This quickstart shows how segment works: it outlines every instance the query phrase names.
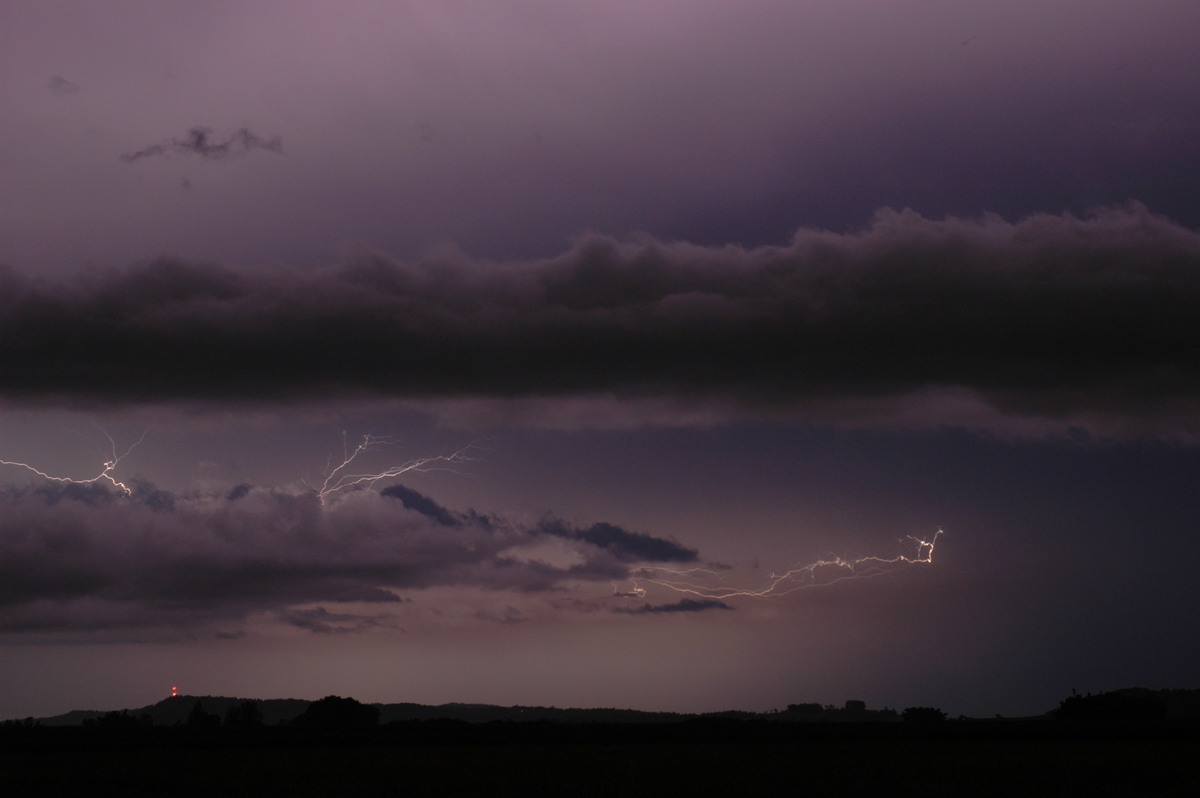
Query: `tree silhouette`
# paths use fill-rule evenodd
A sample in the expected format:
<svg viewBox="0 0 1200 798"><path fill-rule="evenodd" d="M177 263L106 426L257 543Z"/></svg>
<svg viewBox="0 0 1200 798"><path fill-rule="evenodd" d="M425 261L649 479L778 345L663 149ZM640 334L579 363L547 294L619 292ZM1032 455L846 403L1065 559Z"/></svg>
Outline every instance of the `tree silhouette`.
<svg viewBox="0 0 1200 798"><path fill-rule="evenodd" d="M212 729L220 727L220 716L204 710L201 700L197 699L188 715L186 722L187 727L194 729Z"/></svg>
<svg viewBox="0 0 1200 798"><path fill-rule="evenodd" d="M128 710L121 710L108 712L94 719L88 719L83 722L84 726L106 731L122 730L148 727L152 725L152 721L149 715L144 714L137 716L131 715Z"/></svg>
<svg viewBox="0 0 1200 798"><path fill-rule="evenodd" d="M1167 714L1166 705L1148 690L1131 689L1083 696L1075 694L1063 700L1053 714L1059 720L1152 720L1165 718Z"/></svg>
<svg viewBox="0 0 1200 798"><path fill-rule="evenodd" d="M901 714L902 720L907 723L920 724L930 724L943 722L946 718L946 713L939 709L932 707L907 707Z"/></svg>
<svg viewBox="0 0 1200 798"><path fill-rule="evenodd" d="M252 700L246 700L229 708L224 719L224 727L231 729L256 729L263 726L263 714L258 701Z"/></svg>
<svg viewBox="0 0 1200 798"><path fill-rule="evenodd" d="M332 695L313 702L304 713L295 719L294 723L299 726L313 728L332 728L343 729L375 727L378 723L380 715L378 707L363 704L352 698L344 698Z"/></svg>

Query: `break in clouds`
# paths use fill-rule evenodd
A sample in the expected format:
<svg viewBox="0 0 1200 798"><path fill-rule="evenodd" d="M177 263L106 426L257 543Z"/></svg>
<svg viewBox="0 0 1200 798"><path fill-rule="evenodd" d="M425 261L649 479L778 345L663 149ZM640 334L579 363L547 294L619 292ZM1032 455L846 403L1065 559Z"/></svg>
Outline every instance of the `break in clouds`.
<svg viewBox="0 0 1200 798"><path fill-rule="evenodd" d="M550 517L529 524L472 512L456 512L405 486L349 492L321 501L316 492L299 494L241 486L222 496L172 494L142 483L129 496L99 484L45 484L0 489L0 634L118 633L133 635L206 631L240 635L244 621L258 614L310 632L350 632L398 624L391 612L397 605L420 600L422 589L445 587L553 596L591 583L602 596L640 564L683 564L697 562L698 553L673 541L600 523L584 528Z"/></svg>
<svg viewBox="0 0 1200 798"><path fill-rule="evenodd" d="M654 401L710 410L719 417L782 413L829 422L923 414L934 424L949 406L966 406L993 420L1092 425L1112 431L1194 436L1200 373L1193 346L1200 334L1200 234L1134 205L1087 216L1037 215L1012 223L996 218L931 220L911 211L884 211L856 234L801 229L789 245L749 249L587 235L559 257L520 263L481 262L457 253L408 262L361 250L334 267L313 271L272 271L169 259L82 274L70 282L50 283L12 270L0 274L0 394L11 403L107 405L393 399L421 403L430 408L539 405L601 399L631 408Z"/></svg>

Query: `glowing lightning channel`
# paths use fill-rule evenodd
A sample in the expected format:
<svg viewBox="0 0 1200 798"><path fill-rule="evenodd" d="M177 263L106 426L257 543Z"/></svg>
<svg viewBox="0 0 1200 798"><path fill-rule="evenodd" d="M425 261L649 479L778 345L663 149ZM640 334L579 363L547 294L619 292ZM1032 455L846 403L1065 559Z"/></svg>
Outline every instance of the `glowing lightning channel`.
<svg viewBox="0 0 1200 798"><path fill-rule="evenodd" d="M765 598L782 596L804 589L829 585L845 580L870 578L906 565L932 564L937 538L945 532L939 528L929 540L907 537L916 547L913 556L902 555L891 558L869 556L856 559L834 558L795 567L781 574L770 574L765 584L757 589L728 587L720 584L720 576L714 571L702 568L679 570L650 566L637 569L631 577L632 588L623 595L645 597L646 591L641 582L708 599L723 599L741 597Z"/></svg>
<svg viewBox="0 0 1200 798"><path fill-rule="evenodd" d="M454 470L454 466L472 460L467 453L473 448L473 444L446 455L417 458L378 472L351 473L350 469L358 457L370 449L395 443L391 438L367 434L352 452L344 444L343 462L327 471L324 481L317 491L318 498L323 505L328 497L338 492L360 486L372 486L380 480L396 477L408 472L424 472L438 470Z"/></svg>
<svg viewBox="0 0 1200 798"><path fill-rule="evenodd" d="M139 445L144 441L147 433L143 432L141 437L122 453L118 454L115 442L107 432L101 429L111 446L111 458L104 463L101 472L93 477L85 479L77 479L66 477L54 476L26 463L4 460L0 460L0 465L4 465L20 467L51 481L83 485L106 481L122 491L127 496L132 495L132 490L126 485L112 476L112 471Z"/></svg>

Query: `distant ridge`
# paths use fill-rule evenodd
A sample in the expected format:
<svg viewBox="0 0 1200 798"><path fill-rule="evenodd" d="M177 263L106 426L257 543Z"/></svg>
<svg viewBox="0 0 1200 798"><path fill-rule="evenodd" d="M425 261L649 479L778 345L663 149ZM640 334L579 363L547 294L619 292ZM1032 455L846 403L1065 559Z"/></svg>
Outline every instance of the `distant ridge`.
<svg viewBox="0 0 1200 798"><path fill-rule="evenodd" d="M228 697L180 695L166 698L157 703L137 709L122 710L135 719L147 715L155 726L168 726L185 723L197 700L205 712L224 718L229 709L249 700L255 700L262 712L264 725L274 725L282 721L293 719L303 713L312 702L304 699L267 699L263 700ZM36 720L46 726L80 726L86 721L100 718L111 713L105 711L75 710L68 713Z"/></svg>
<svg viewBox="0 0 1200 798"><path fill-rule="evenodd" d="M611 708L568 708L457 703L430 705L411 703L373 704L380 712L380 723L432 720L447 720L471 723L549 721L584 724L599 723L623 724L638 723L666 723L701 718L741 719L764 718L804 721L813 720L897 720L897 714L891 710L868 710L857 701L852 708L822 707L818 705L793 705L784 711L761 713L734 710L694 714ZM147 717L154 726L170 726L186 723L197 702L205 713L224 718L231 708L248 701L257 701L264 725L271 726L293 720L305 712L312 702L304 699L249 699L233 697L178 695L141 708L120 711L135 719ZM64 714L35 720L44 726L77 726L113 713L93 710L76 710Z"/></svg>
<svg viewBox="0 0 1200 798"><path fill-rule="evenodd" d="M860 701L847 701L844 707L811 703L789 705L787 709L762 713L734 710L694 714L611 708L568 708L455 703L428 705L413 703L371 704L379 710L380 724L411 721L444 720L470 723L551 721L564 723L597 724L669 723L697 719L765 719L802 722L879 722L900 720L900 715L892 709L871 710ZM1130 706L1141 713L1148 707L1154 709L1153 717L1184 720L1200 720L1200 689L1164 689L1126 688L1105 693L1070 696L1042 717L1077 718L1101 718L1113 711L1128 713ZM140 708L119 711L135 719L147 718L154 726L171 726L185 723L198 702L204 712L223 719L231 708L249 701L257 703L264 725L273 726L293 720L304 713L313 702L305 699L250 699L233 697L180 695ZM32 719L42 726L82 726L86 722L117 713L93 710L76 710L59 715Z"/></svg>

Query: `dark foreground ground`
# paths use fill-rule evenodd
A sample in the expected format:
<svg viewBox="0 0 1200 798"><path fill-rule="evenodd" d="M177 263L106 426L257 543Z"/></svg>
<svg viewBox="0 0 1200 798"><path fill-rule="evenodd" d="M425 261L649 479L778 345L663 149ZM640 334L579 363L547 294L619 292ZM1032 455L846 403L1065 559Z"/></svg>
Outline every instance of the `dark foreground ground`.
<svg viewBox="0 0 1200 798"><path fill-rule="evenodd" d="M874 795L888 796L973 795L1195 796L1200 793L1200 728L1196 724L1124 723L1074 725L1051 721L951 721L924 728L900 724L815 724L714 721L646 725L416 722L355 731L276 729L236 732L154 727L107 734L80 728L0 729L0 791L7 796L44 795L282 796L487 795L641 796Z"/></svg>

